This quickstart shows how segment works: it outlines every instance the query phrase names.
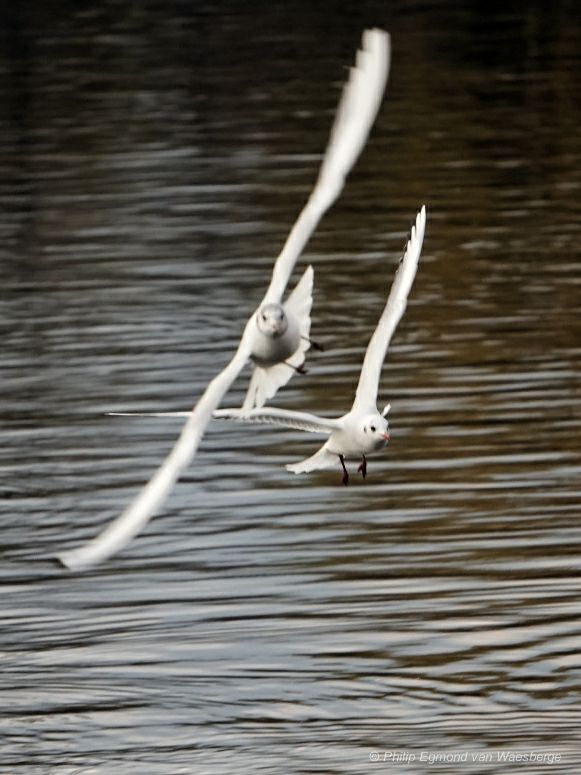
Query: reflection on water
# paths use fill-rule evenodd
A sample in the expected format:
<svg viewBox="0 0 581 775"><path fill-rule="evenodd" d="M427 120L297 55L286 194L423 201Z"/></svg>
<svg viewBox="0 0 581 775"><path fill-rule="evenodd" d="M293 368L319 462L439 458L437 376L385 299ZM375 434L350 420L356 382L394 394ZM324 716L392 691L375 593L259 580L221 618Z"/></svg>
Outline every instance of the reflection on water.
<svg viewBox="0 0 581 775"><path fill-rule="evenodd" d="M5 708L1 771L20 773L363 772L372 750L451 751L545 750L561 753L561 763L536 765L534 772L572 772L581 768L579 684L579 531L581 326L579 308L580 21L569 3L510 5L477 13L466 4L367 4L357 9L299 5L172 4L146 7L110 0L93 10L62 2L5 12L0 65L2 408L3 613L1 690ZM249 311L258 300L275 256L313 181L342 80L362 28L373 22L391 30L394 46L390 91L368 146L340 201L322 223L306 254L317 272L313 329L328 349L311 357L311 371L278 394L277 404L336 416L349 406L365 346L375 324L409 225L422 201L431 212L423 260L407 312L385 367L381 398L392 402L392 442L384 455L371 460L369 478L341 489L338 470L291 478L282 466L309 454L317 442L293 432L213 425L196 460L164 511L123 555L91 573L71 577L49 562L53 554L90 538L128 502L169 450L181 426L174 421L105 419L105 410L187 408L230 355ZM411 772L409 763L380 763L382 772ZM507 772L496 759L469 771ZM227 403L240 403L247 383L240 380Z"/></svg>

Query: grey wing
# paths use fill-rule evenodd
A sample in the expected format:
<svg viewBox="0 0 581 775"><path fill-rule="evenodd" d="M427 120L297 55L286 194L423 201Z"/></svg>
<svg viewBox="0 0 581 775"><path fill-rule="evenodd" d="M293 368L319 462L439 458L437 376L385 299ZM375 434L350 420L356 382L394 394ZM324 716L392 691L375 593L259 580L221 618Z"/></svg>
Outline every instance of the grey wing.
<svg viewBox="0 0 581 775"><path fill-rule="evenodd" d="M243 423L270 425L291 428L314 433L329 434L341 426L338 420L327 418L322 418L312 414L270 407L259 409L254 409L248 412L240 409L223 409L214 411L213 416L218 419L232 420Z"/></svg>
<svg viewBox="0 0 581 775"><path fill-rule="evenodd" d="M185 425L174 447L164 462L126 510L93 540L78 548L58 555L58 559L71 570L80 570L104 561L125 547L136 534L140 532L150 519L161 507L181 473L190 463L215 409L230 386L242 369L249 356L246 331L237 352L230 362L210 383L195 407L189 415Z"/></svg>
<svg viewBox="0 0 581 775"><path fill-rule="evenodd" d="M346 177L361 151L377 113L384 92L389 70L390 50L390 39L387 32L377 29L364 31L361 48L357 54L355 66L351 68L350 77L343 91L330 137L316 184L307 202L294 225L275 263L270 285L262 303L280 302L296 261L322 216L340 194Z"/></svg>
<svg viewBox="0 0 581 775"><path fill-rule="evenodd" d="M424 238L426 219L426 209L424 205L418 214L403 256L398 267L384 310L366 351L357 389L353 409L368 409L376 406L379 381L384 360L393 334L405 310L409 293L415 277Z"/></svg>

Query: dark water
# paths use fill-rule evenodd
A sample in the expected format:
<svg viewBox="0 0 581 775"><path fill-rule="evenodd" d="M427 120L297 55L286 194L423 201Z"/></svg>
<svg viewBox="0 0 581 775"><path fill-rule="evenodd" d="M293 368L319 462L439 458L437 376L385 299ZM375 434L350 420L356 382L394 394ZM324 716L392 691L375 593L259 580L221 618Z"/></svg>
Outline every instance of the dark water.
<svg viewBox="0 0 581 775"><path fill-rule="evenodd" d="M109 2L24 4L3 15L0 64L1 478L2 506L1 773L87 774L457 772L575 772L581 770L580 693L581 287L581 23L576 3L201 3ZM425 201L430 216L423 259L408 309L385 366L380 399L392 402L392 442L384 455L371 459L368 480L342 489L339 470L293 478L282 466L316 450L315 436L215 424L210 428L195 463L161 514L125 552L94 572L73 576L52 565L51 556L93 537L133 496L172 447L180 422L104 418L104 411L187 409L233 351L247 316L262 295L272 262L315 177L339 92L363 27L382 25L394 36L389 92L367 147L337 206L323 221L305 256L317 272L313 331L328 347L278 395L275 404L337 416L349 407L362 359L414 213ZM506 751L547 752L555 758L533 766L497 761ZM419 762L420 751L470 756L466 763ZM239 380L227 404L240 405L247 382ZM417 761L389 761L389 750L416 755ZM479 753L491 754L488 764L469 763Z"/></svg>

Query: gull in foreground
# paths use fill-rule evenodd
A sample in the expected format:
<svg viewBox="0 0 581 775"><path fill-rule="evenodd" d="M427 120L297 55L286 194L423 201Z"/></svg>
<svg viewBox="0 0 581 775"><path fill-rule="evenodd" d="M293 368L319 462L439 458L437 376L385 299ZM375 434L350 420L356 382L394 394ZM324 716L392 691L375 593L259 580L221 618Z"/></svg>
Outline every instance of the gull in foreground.
<svg viewBox="0 0 581 775"><path fill-rule="evenodd" d="M174 447L164 462L128 508L96 538L80 548L60 554L57 558L70 569L81 569L103 561L125 547L161 507L182 471L190 464L214 411L248 360L254 361L255 368L243 407L244 412L260 405L286 383L295 370L301 370L304 353L310 344L308 340L313 270L309 267L285 304L282 300L295 263L322 216L338 197L344 185L345 179L361 151L382 99L389 70L390 48L389 35L381 29L364 31L361 47L343 92L315 187L292 229L275 263L271 280L263 300L247 322L239 345L231 361L210 383L192 411Z"/></svg>
<svg viewBox="0 0 581 775"><path fill-rule="evenodd" d="M343 469L343 484L348 485L349 476L345 463L347 459L361 460L358 470L365 479L367 471L367 455L384 448L390 438L387 418L390 408L389 403L380 415L377 408L377 399L380 375L390 341L405 310L408 296L416 274L424 237L426 220L426 210L423 206L418 214L403 256L398 267L384 310L366 351L354 402L349 412L338 419L329 419L307 413L270 407L260 408L247 412L237 409L218 410L213 413L215 418L249 423L274 425L329 435L328 440L314 455L298 463L285 466L288 470L298 474L331 467L339 460ZM188 416L187 412L154 413L148 416Z"/></svg>

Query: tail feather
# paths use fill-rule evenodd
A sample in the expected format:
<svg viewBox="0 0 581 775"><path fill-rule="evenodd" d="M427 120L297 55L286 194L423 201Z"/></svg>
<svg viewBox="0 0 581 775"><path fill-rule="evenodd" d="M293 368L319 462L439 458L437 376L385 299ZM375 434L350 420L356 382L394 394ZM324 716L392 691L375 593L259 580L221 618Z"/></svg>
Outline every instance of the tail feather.
<svg viewBox="0 0 581 775"><path fill-rule="evenodd" d="M274 397L280 387L284 386L290 379L294 372L293 365L300 366L304 360L304 354L300 357L298 363L293 362L296 358L298 351L286 361L288 362L264 368L259 366L255 366L251 378L249 386L242 408L243 412L248 412L254 408L261 408L270 399Z"/></svg>
<svg viewBox="0 0 581 775"><path fill-rule="evenodd" d="M328 451L325 444L315 454L297 463L286 465L286 469L296 474L309 472L329 468L335 465L337 461L337 456Z"/></svg>

